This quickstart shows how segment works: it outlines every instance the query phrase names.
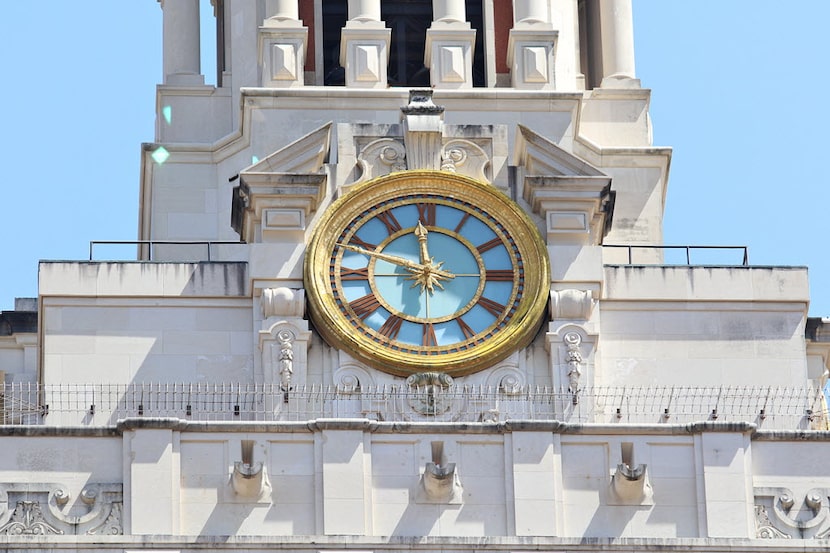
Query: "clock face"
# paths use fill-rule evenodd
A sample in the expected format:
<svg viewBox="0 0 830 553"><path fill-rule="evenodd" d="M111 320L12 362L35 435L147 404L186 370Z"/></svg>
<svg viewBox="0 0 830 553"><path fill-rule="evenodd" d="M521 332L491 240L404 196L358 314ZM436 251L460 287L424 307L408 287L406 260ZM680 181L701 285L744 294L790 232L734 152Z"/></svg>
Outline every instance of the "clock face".
<svg viewBox="0 0 830 553"><path fill-rule="evenodd" d="M548 299L549 271L545 247L536 229L519 207L491 186L453 174L421 171L394 174L362 185L334 204L320 222L306 257L306 280L312 317L325 339L378 368L401 376L435 369L458 376L489 366L526 344L535 332Z"/></svg>

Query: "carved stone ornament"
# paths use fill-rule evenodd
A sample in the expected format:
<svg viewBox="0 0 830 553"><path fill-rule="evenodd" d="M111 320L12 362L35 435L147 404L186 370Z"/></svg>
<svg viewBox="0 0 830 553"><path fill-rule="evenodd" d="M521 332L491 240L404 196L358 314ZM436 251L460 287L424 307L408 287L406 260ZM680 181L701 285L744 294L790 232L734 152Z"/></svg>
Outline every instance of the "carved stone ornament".
<svg viewBox="0 0 830 553"><path fill-rule="evenodd" d="M68 515L71 505L71 498L67 488L58 484L39 484L8 483L0 485L0 535L77 535L81 534L96 535L123 535L122 516L123 495L121 484L89 484L81 492L76 503L86 505L86 512L78 515Z"/></svg>
<svg viewBox="0 0 830 553"><path fill-rule="evenodd" d="M791 539L791 536L785 534L778 530L773 526L768 514L764 505L755 505L756 527L756 537L763 539Z"/></svg>
<svg viewBox="0 0 830 553"><path fill-rule="evenodd" d="M580 346L582 339L578 333L574 332L569 332L564 336L563 340L567 348L566 355L568 370L567 374L568 380L568 389L572 396L572 401L574 405L578 404L578 396L580 389L580 378L582 374L580 366L584 360L580 351Z"/></svg>
<svg viewBox="0 0 830 553"><path fill-rule="evenodd" d="M788 539L792 538L811 539L824 539L830 536L830 506L828 502L830 495L830 488L814 488L796 493L786 488L755 488L756 536L763 539Z"/></svg>
<svg viewBox="0 0 830 553"><path fill-rule="evenodd" d="M15 535L35 535L64 534L64 531L54 527L45 520L39 501L18 501L9 521L0 528L0 534Z"/></svg>
<svg viewBox="0 0 830 553"><path fill-rule="evenodd" d="M447 141L443 146L441 153L441 170L462 174L484 182L490 182L487 173L490 162L488 154L479 146L472 141L461 139L453 139Z"/></svg>
<svg viewBox="0 0 830 553"><path fill-rule="evenodd" d="M278 369L281 389L287 393L292 387L292 379L294 370L293 365L294 354L293 351L293 342L295 338L294 334L288 330L280 330L277 336L279 343Z"/></svg>
<svg viewBox="0 0 830 553"><path fill-rule="evenodd" d="M424 372L410 375L406 380L406 384L410 388L409 403L411 408L418 414L430 416L443 415L452 409L452 399L441 394L452 386L453 378L445 373L435 372Z"/></svg>

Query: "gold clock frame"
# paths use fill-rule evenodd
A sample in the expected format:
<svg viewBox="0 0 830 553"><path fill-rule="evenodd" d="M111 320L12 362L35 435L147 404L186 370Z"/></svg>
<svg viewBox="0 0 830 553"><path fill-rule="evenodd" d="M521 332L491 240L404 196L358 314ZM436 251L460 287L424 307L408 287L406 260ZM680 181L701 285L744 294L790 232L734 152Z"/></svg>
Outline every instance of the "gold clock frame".
<svg viewBox="0 0 830 553"><path fill-rule="evenodd" d="M306 252L304 266L304 278L310 317L321 336L331 345L346 351L356 358L381 371L400 376L427 371L438 371L457 376L473 373L493 365L517 350L529 344L538 330L548 302L550 285L550 268L546 246L536 226L522 208L493 186L455 173L436 171L406 171L389 174L358 185L331 204L317 223ZM509 320L503 327L485 339L484 332L477 333L474 347L459 348L455 351L438 354L432 352L404 353L416 347L399 347L397 341L373 339L356 330L354 324L342 311L332 291L330 268L332 256L345 229L365 211L386 202L418 194L432 194L468 203L480 209L499 222L512 238L521 256L524 268L521 295Z"/></svg>

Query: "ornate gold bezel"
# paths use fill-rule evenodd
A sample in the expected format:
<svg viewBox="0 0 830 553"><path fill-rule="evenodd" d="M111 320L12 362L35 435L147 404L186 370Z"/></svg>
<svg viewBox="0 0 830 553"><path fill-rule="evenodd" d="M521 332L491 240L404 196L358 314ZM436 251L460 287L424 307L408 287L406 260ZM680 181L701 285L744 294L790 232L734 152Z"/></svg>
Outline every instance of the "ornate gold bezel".
<svg viewBox="0 0 830 553"><path fill-rule="evenodd" d="M359 185L331 205L318 222L305 255L304 275L311 319L322 336L332 346L346 350L354 357L382 371L405 377L415 372L440 371L456 376L472 373L493 365L532 340L545 312L549 294L550 270L546 246L537 228L522 208L493 186L455 173L433 171L407 171L387 175ZM483 331L476 336L476 345L445 353L438 354L427 347L402 347L396 342L373 339L355 329L355 322L344 315L334 296L329 276L332 255L344 230L365 211L381 204L417 194L435 194L469 203L498 221L513 239L524 266L521 294L506 326L484 340Z"/></svg>

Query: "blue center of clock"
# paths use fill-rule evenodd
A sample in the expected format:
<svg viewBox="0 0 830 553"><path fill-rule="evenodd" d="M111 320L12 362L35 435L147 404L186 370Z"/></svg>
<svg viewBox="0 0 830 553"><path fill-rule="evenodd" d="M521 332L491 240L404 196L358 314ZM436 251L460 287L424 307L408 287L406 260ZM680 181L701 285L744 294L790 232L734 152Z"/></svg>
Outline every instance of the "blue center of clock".
<svg viewBox="0 0 830 553"><path fill-rule="evenodd" d="M429 254L436 264L443 262L439 269L453 274L455 278L440 280L440 287L436 285L432 294L424 290L412 280L408 279L413 274L405 268L384 260L376 260L374 269L377 292L390 307L410 317L425 319L433 319L451 316L470 304L476 295L480 278L480 270L477 260L468 247L454 237L436 230L429 233L427 240ZM390 241L383 249L383 253L408 259L416 263L420 263L418 238L412 233L407 233Z"/></svg>

